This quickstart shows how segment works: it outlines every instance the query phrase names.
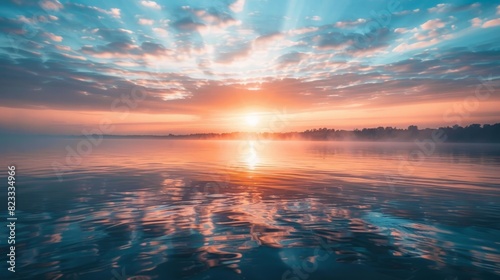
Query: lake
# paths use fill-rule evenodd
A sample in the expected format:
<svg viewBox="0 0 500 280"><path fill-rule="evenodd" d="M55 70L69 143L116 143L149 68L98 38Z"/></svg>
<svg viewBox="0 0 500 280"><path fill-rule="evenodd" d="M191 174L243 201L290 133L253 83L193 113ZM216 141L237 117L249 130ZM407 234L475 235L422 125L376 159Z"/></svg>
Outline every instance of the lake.
<svg viewBox="0 0 500 280"><path fill-rule="evenodd" d="M83 138L5 138L1 140L2 165L5 170L0 179L7 183L7 165L15 164L16 170L16 276L4 268L0 273L2 279L276 279L302 280L309 279L500 279L500 144L443 144L423 150L413 143L320 142L171 140L165 139L105 139L93 146L82 144ZM8 231L2 229L0 237L4 265L6 259ZM7 191L5 187L0 198L6 209Z"/></svg>

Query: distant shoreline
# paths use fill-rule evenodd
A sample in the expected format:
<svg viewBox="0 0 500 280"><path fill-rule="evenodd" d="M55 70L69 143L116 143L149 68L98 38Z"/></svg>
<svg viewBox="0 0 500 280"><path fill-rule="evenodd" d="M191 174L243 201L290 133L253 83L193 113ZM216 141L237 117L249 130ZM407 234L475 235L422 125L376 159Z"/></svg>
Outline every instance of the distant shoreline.
<svg viewBox="0 0 500 280"><path fill-rule="evenodd" d="M190 138L174 137L174 138L166 136L135 135L131 136L107 135L102 139L138 139L161 140L179 140L188 141L192 140L197 141L259 141L292 142L296 141L309 142L318 142L341 143L347 143L351 142L360 143L413 143L417 140L422 140L424 139L402 140L393 140L389 139L381 140L368 140L356 139L334 140L308 139L273 139L251 138L224 139L212 138ZM500 140L496 142L468 142L446 141L440 144L500 144ZM57 137L61 137L79 139L85 139L86 137L82 135L76 136L70 136L67 135L63 136L54 136Z"/></svg>
<svg viewBox="0 0 500 280"><path fill-rule="evenodd" d="M242 132L220 133L202 133L175 135L174 134L162 135L133 135L99 134L96 133L89 135L82 134L78 135L37 135L38 136L56 137L77 138L90 138L145 139L198 140L243 140L266 141L317 141L340 142L399 142L403 143L419 141L432 141L438 143L500 143L500 122L492 125L487 124L483 125L477 124L473 124L463 127L456 125L452 127L447 127L418 129L417 126L412 125L405 129L401 129L390 127L367 128L351 130L339 130L324 128L306 130L301 132ZM15 136L22 136L22 134L9 134ZM24 135L30 137L36 135Z"/></svg>

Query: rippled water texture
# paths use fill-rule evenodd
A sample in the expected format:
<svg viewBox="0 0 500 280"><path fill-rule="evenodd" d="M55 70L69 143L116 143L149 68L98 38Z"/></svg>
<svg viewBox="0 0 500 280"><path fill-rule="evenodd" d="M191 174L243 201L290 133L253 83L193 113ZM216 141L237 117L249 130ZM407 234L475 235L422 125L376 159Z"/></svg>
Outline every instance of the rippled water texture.
<svg viewBox="0 0 500 280"><path fill-rule="evenodd" d="M106 139L81 159L68 157L67 147L77 150L79 139L4 139L2 143L2 166L13 163L17 165L17 257L15 278L3 265L1 279L294 279L500 279L500 146L444 144L424 155L415 144L369 143L203 141L180 141L156 139ZM52 166L62 166L69 163L60 182ZM1 252L7 252L7 230L1 230ZM2 205L6 205L6 187L0 194Z"/></svg>

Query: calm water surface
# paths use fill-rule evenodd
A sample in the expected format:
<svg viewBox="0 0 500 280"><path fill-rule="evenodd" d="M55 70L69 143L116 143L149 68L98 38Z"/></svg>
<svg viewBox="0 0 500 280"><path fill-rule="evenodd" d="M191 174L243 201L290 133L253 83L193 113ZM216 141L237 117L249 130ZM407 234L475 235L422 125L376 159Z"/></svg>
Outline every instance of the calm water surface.
<svg viewBox="0 0 500 280"><path fill-rule="evenodd" d="M17 255L15 276L6 270L5 253L0 279L277 279L303 280L311 279L500 279L500 145L444 144L424 155L415 144L227 141L182 141L158 139L106 139L81 158L69 156L66 147L76 150L80 139L6 139L1 144L2 165L15 164L17 168ZM7 230L1 230L1 252L7 252ZM0 193L0 201L7 202L6 189Z"/></svg>

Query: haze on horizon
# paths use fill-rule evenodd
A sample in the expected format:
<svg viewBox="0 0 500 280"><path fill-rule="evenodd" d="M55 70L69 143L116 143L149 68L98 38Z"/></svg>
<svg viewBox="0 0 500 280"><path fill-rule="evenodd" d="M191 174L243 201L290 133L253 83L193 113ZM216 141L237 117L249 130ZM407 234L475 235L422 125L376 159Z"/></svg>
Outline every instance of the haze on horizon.
<svg viewBox="0 0 500 280"><path fill-rule="evenodd" d="M500 5L491 1L447 1L439 4L434 1L363 1L363 9L354 1L244 1L133 1L121 2L44 0L40 1L11 0L0 3L0 131L54 134L80 134L82 130L96 128L104 120L115 125L112 134L174 134L206 132L257 131L267 129L274 120L287 120L281 131L298 131L321 127L350 130L367 127L438 127L476 123L491 124L500 122L500 36ZM139 90L142 98L137 102L129 101Z"/></svg>

